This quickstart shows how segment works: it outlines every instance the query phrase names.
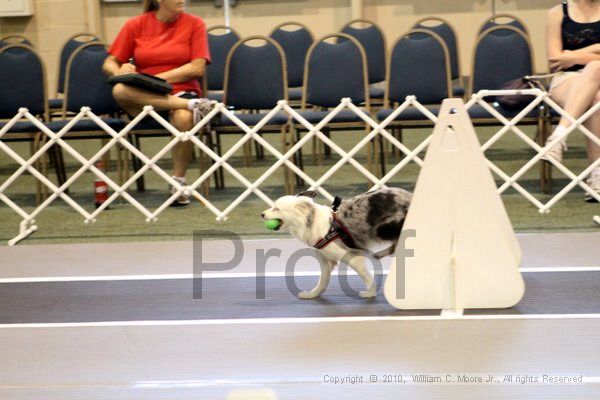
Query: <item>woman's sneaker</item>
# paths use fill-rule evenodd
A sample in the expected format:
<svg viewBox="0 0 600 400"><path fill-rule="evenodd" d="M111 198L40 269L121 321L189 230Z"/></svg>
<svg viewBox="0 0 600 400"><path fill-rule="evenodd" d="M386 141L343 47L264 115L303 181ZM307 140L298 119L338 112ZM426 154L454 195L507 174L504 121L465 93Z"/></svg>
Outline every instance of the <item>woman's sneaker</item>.
<svg viewBox="0 0 600 400"><path fill-rule="evenodd" d="M542 160L546 161L550 161L549 159L550 157L557 161L557 162L562 163L563 157L563 152L568 149L565 141L562 139L548 150L541 158ZM546 141L546 146L554 140L554 139L551 135Z"/></svg>
<svg viewBox="0 0 600 400"><path fill-rule="evenodd" d="M189 197L183 193L179 193L181 194L170 204L170 206L175 207L187 206L190 202ZM186 186L186 182L185 179L186 178L173 176L172 178L177 181L180 185L185 186ZM175 194L176 193L178 189L174 188L176 187L171 186L170 191L171 195Z"/></svg>
<svg viewBox="0 0 600 400"><path fill-rule="evenodd" d="M593 171L589 178L588 178L586 182L599 196L600 194L600 172ZM586 191L584 198L585 202L597 202L597 199L591 194L587 192Z"/></svg>

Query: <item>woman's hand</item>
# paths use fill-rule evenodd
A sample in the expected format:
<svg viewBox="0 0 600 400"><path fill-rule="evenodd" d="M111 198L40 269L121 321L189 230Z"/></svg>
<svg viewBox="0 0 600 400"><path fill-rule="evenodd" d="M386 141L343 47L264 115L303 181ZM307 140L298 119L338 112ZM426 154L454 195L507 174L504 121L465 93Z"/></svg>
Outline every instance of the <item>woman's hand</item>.
<svg viewBox="0 0 600 400"><path fill-rule="evenodd" d="M551 71L555 72L564 70L569 68L577 64L577 58L576 54L572 51L564 50L556 56L549 58L550 66Z"/></svg>
<svg viewBox="0 0 600 400"><path fill-rule="evenodd" d="M136 67L134 64L130 63L123 63L119 68L115 75L121 75L131 73L135 73L136 71Z"/></svg>

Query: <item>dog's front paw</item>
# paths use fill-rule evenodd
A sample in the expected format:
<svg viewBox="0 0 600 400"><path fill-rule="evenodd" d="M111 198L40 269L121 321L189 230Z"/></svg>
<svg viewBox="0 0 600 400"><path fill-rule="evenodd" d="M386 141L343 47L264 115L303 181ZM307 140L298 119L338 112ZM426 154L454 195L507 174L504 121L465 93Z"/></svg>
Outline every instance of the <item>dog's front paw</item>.
<svg viewBox="0 0 600 400"><path fill-rule="evenodd" d="M376 291L374 290L368 290L366 291L361 291L359 292L359 296L362 298L372 298L376 297Z"/></svg>
<svg viewBox="0 0 600 400"><path fill-rule="evenodd" d="M320 294L308 291L303 291L298 293L298 298L307 300L308 299L314 299L318 297L319 297Z"/></svg>

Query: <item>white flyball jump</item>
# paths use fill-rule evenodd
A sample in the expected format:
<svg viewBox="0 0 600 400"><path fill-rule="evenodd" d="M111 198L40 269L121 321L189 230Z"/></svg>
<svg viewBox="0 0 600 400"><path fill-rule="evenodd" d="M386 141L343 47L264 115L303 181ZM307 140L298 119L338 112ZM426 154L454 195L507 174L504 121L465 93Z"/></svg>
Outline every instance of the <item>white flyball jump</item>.
<svg viewBox="0 0 600 400"><path fill-rule="evenodd" d="M387 300L392 306L401 309L441 309L447 312L461 314L464 308L508 308L518 303L524 294L525 284L519 271L522 255L512 227L473 127L463 102L459 99L446 99L443 103L416 186L411 204L390 270L385 282L384 293Z"/></svg>

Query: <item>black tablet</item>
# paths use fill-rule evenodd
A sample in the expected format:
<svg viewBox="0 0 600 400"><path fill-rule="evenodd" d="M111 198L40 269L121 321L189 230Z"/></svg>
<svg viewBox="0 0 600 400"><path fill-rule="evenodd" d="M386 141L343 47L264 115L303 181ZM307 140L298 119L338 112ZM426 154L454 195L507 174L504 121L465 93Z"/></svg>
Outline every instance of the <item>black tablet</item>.
<svg viewBox="0 0 600 400"><path fill-rule="evenodd" d="M163 79L155 76L141 73L128 73L130 74L115 75L108 78L108 82L111 84L123 83L129 85L155 93L164 94L169 94L172 90L172 85L168 83Z"/></svg>

